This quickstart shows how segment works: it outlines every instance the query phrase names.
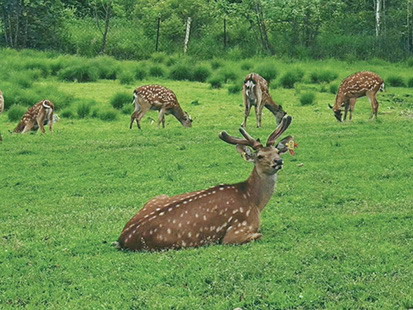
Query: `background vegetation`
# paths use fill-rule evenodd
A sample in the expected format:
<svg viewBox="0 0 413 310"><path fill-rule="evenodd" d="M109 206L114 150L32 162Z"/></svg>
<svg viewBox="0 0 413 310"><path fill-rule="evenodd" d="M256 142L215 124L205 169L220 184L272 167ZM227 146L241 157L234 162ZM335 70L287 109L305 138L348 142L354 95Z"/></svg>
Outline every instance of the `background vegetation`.
<svg viewBox="0 0 413 310"><path fill-rule="evenodd" d="M67 1L55 0L0 0L0 45L15 48L36 48L90 56L105 54L121 59L146 60L155 51L171 54L183 51L185 32L188 17L192 19L188 54L205 59L224 56L234 59L247 58L258 55L272 55L304 59L337 58L346 60L380 58L393 61L411 57L413 50L413 0L366 0L360 1L332 0L216 0L212 1L196 0L181 1L177 0L94 0L90 1L72 0Z"/></svg>

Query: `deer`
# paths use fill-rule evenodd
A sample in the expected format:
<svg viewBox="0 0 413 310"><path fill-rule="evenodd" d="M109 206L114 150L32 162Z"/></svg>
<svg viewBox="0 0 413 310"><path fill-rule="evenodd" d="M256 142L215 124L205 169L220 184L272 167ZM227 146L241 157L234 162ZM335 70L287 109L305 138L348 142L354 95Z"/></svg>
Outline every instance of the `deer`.
<svg viewBox="0 0 413 310"><path fill-rule="evenodd" d="M378 91L384 91L384 81L378 74L367 71L363 71L351 75L344 79L339 88L336 98L334 106L328 105L330 109L332 109L337 120L341 122L346 120L348 111L350 111L349 119L352 120L352 115L355 105L357 99L364 96L367 96L372 106L372 111L371 118L377 119L377 116L379 104L376 95ZM342 113L341 109L344 105L344 118L342 118Z"/></svg>
<svg viewBox="0 0 413 310"><path fill-rule="evenodd" d="M277 128L269 137L265 146L258 140L250 136L243 127L239 128L243 138L232 137L225 130L218 135L225 142L236 146L237 151L248 161L254 163L253 171L247 180L236 184L223 184L206 189L170 197L166 195L160 195L147 202L141 210L125 224L116 244L119 249L137 251L157 251L206 246L212 244L230 244L235 245L247 243L261 238L260 227L260 216L274 192L277 181L277 173L283 166L281 155L297 146L291 136L284 138L275 146L276 140L289 126L292 120L291 116L286 116Z"/></svg>
<svg viewBox="0 0 413 310"><path fill-rule="evenodd" d="M4 98L3 93L0 89L0 115L4 110Z"/></svg>
<svg viewBox="0 0 413 310"><path fill-rule="evenodd" d="M243 87L243 91L242 91L245 109L245 114L244 121L242 127L246 128L247 124L247 118L249 117L250 111L252 106L255 106L256 117L257 123L257 127L260 128L261 126L262 113L264 106L273 113L276 119L276 123L279 124L283 118L287 113L283 109L281 105L279 105L274 101L269 93L268 83L263 77L256 73L249 73L245 78Z"/></svg>
<svg viewBox="0 0 413 310"><path fill-rule="evenodd" d="M33 106L25 113L15 129L14 128L14 133L24 133L40 128L41 132L45 133L44 125L49 123L49 128L51 132L53 132L54 114L54 110L55 108L53 103L49 100L42 100Z"/></svg>
<svg viewBox="0 0 413 310"><path fill-rule="evenodd" d="M149 110L159 110L158 128L161 123L163 128L165 128L165 115L171 114L185 127L192 127L192 120L188 113L182 110L175 94L172 90L160 85L145 85L135 89L133 93L133 102L135 105L135 109L131 116L130 129L132 129L133 123L135 120L139 129L141 129L140 121Z"/></svg>

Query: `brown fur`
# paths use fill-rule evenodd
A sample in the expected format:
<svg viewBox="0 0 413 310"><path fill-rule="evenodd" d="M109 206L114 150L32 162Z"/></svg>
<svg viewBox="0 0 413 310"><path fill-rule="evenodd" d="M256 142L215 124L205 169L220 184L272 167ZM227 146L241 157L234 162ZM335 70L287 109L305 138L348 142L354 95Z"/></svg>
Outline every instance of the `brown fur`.
<svg viewBox="0 0 413 310"><path fill-rule="evenodd" d="M272 98L269 92L268 82L264 78L259 75L255 73L249 73L245 78L243 89L243 97L245 109L245 114L244 121L242 125L246 129L247 120L252 106L255 106L256 117L257 121L257 127L261 127L262 111L264 107L265 107L273 113L276 118L277 125L286 114L281 105L278 105ZM251 93L251 87L247 86L250 85L249 81L253 83L254 85Z"/></svg>
<svg viewBox="0 0 413 310"><path fill-rule="evenodd" d="M4 97L2 91L0 91L0 115L4 110Z"/></svg>
<svg viewBox="0 0 413 310"><path fill-rule="evenodd" d="M344 120L346 120L348 110L350 110L350 120L352 120L352 116L357 98L365 96L369 98L372 108L372 117L377 118L379 104L376 97L377 92L384 89L384 81L378 74L367 71L363 71L354 74L344 79L339 88L334 106L332 107L337 119L341 121L341 109L344 105L345 111Z"/></svg>
<svg viewBox="0 0 413 310"><path fill-rule="evenodd" d="M42 100L29 109L23 116L21 120L13 132L18 133L23 133L34 130L38 128L45 134L45 130L44 126L45 122L49 124L50 131L53 131L53 123L54 105L51 101L47 100Z"/></svg>
<svg viewBox="0 0 413 310"><path fill-rule="evenodd" d="M132 128L133 123L135 120L139 129L141 130L140 121L149 110L158 110L159 112L158 127L162 122L162 127L165 128L165 115L172 114L179 120L184 127L192 127L192 120L188 114L181 109L176 96L173 91L165 87L158 85L147 85L139 87L134 90L134 97L135 109L131 116L130 128Z"/></svg>
<svg viewBox="0 0 413 310"><path fill-rule="evenodd" d="M220 138L229 144L237 144L237 149L246 160L254 162L255 166L251 175L246 181L231 185L220 185L207 189L171 197L164 195L156 197L148 202L125 226L118 240L119 248L133 250L155 250L176 249L188 247L197 247L215 243L230 244L242 244L260 238L260 214L272 196L277 179L277 172L282 166L282 161L280 156L285 150L274 147L275 140L286 130L291 122L291 118L283 122L275 133L271 135L265 147L256 139L241 139L232 137L225 133L221 133ZM280 143L284 146L289 137ZM244 131L244 137L250 136ZM250 147L257 152L252 153Z"/></svg>

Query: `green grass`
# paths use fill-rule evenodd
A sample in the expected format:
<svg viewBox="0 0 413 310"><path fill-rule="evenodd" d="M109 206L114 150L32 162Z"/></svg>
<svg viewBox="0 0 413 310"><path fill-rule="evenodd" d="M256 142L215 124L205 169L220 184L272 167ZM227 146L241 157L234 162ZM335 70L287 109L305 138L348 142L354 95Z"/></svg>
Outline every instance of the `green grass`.
<svg viewBox="0 0 413 310"><path fill-rule="evenodd" d="M352 122L338 123L326 105L334 101L334 93L318 93L315 105L300 106L300 93L293 89L272 89L273 96L295 119L286 134L294 135L299 145L296 157L285 155L284 169L280 171L276 193L262 215L262 240L242 246L217 246L156 253L121 252L111 246L128 220L152 197L162 194L173 195L205 188L221 183L233 183L246 179L253 166L243 161L234 148L217 138L222 129L235 136L243 119L242 94L228 94L227 88L211 89L209 84L152 79L140 81L137 85L159 83L174 90L182 106L194 119L193 128L183 128L173 116L166 116L166 129L159 129L149 119L157 119L157 113L149 112L142 122L142 131L129 130L129 115L117 114L117 119L109 122L95 118L63 119L55 125L55 133L18 135L8 134L17 124L8 120L7 113L0 115L0 132L4 136L0 146L0 308L57 309L231 309L238 307L246 309L413 309L413 214L413 154L413 100L407 88L390 88L377 96L380 104L378 121L369 121L370 105L366 97L358 100ZM136 85L121 85L116 79L89 83L70 83L45 80L39 84L49 85L86 100L95 100L99 109L108 110L112 96L120 92L132 92ZM274 118L264 110L263 128L256 129L252 112L248 130L251 135L265 140L274 129ZM345 66L340 78L365 68L365 62ZM315 62L301 64L305 72L312 72L311 66L320 65ZM314 85L303 84L300 89L313 91ZM281 73L289 66L281 64L277 68ZM386 72L386 67L376 66L377 72ZM407 70L397 74L409 76Z"/></svg>

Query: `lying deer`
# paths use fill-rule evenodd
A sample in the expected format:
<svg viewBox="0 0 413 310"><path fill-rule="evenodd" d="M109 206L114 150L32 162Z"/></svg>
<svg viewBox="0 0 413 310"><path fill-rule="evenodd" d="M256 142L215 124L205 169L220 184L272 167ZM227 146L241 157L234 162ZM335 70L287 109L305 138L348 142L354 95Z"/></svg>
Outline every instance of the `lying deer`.
<svg viewBox="0 0 413 310"><path fill-rule="evenodd" d="M343 121L341 108L344 106L345 110L344 116L344 120L346 120L348 111L350 110L350 120L352 120L352 116L357 98L365 96L368 97L372 107L372 113L371 118L377 118L378 108L379 104L376 97L377 91L384 91L384 81L378 74L371 72L366 71L362 72L359 72L348 77L342 82L339 88L334 106L328 105L334 112L335 117L339 122Z"/></svg>
<svg viewBox="0 0 413 310"><path fill-rule="evenodd" d="M0 91L0 115L4 110L4 97L2 91Z"/></svg>
<svg viewBox="0 0 413 310"><path fill-rule="evenodd" d="M242 127L246 128L247 120L252 106L255 106L256 117L257 121L257 127L261 127L262 113L264 106L273 113L276 119L277 124L279 124L284 116L287 114L283 109L281 105L279 105L274 101L269 93L268 82L264 78L259 75L255 73L251 73L246 76L243 87L243 95L245 110L245 117L243 122Z"/></svg>
<svg viewBox="0 0 413 310"><path fill-rule="evenodd" d="M229 185L221 185L207 189L171 197L164 195L156 197L148 202L125 226L118 240L118 247L122 249L135 250L160 250L202 246L215 243L230 244L243 244L260 238L260 215L273 194L277 179L277 172L283 167L283 161L280 156L288 150L292 150L295 145L290 135L275 146L276 139L288 128L292 120L291 116L287 116L270 136L265 146L250 136L243 128L239 129L244 139L230 136L225 132L221 132L219 136L225 142L236 145L237 149L247 161L253 162L255 166L251 175L245 182Z"/></svg>
<svg viewBox="0 0 413 310"><path fill-rule="evenodd" d="M181 109L176 96L173 91L165 87L158 85L148 85L139 87L134 90L134 97L135 109L131 116L130 129L131 129L135 119L139 129L141 130L140 121L149 110L158 110L159 114L158 127L162 122L162 127L165 128L165 115L172 114L178 119L184 127L192 127L192 119L188 114Z"/></svg>
<svg viewBox="0 0 413 310"><path fill-rule="evenodd" d="M48 122L50 131L53 131L54 115L54 105L51 101L47 100L42 100L29 109L23 116L21 120L17 126L14 130L15 133L24 133L33 130L38 127L44 134L45 132L44 124Z"/></svg>

